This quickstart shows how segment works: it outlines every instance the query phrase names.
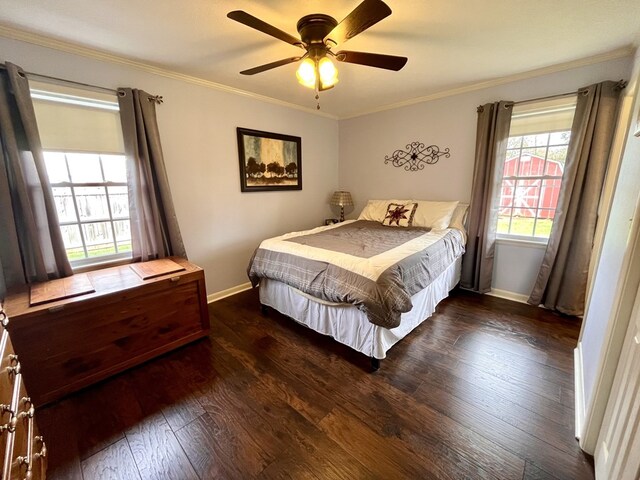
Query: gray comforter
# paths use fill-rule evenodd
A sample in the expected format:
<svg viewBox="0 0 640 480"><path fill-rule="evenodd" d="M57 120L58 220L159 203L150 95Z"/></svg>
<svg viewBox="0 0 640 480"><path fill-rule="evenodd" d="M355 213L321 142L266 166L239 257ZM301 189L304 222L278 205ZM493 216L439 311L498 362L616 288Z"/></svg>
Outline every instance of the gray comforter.
<svg viewBox="0 0 640 480"><path fill-rule="evenodd" d="M268 278L285 283L305 293L327 301L352 304L363 310L372 323L388 328L398 327L400 320L400 315L412 309L411 296L426 287L464 252L462 232L454 229L432 233L427 229L411 229L383 226L376 222L364 221L354 221L334 226L265 240L255 252L248 267L248 274L253 286L257 286L261 278Z"/></svg>

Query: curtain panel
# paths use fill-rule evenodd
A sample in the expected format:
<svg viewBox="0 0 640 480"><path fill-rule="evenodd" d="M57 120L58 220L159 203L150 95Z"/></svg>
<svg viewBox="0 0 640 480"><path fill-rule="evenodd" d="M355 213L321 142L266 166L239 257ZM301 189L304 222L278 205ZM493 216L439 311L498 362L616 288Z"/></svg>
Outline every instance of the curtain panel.
<svg viewBox="0 0 640 480"><path fill-rule="evenodd" d="M132 254L134 261L145 261L174 255L187 258L174 208L165 167L155 109L157 97L140 90L122 87L118 92L119 104L127 163L128 187L132 241Z"/></svg>
<svg viewBox="0 0 640 480"><path fill-rule="evenodd" d="M528 303L535 305L543 304L547 308L569 315L583 315L584 309L589 267L598 216L598 209L607 169L616 123L620 93L624 86L623 82L607 81L579 89L576 108L564 170L562 185L551 233L540 270Z"/></svg>
<svg viewBox="0 0 640 480"><path fill-rule="evenodd" d="M501 101L478 107L478 116L474 171L468 223L468 237L466 251L463 257L460 283L463 288L482 293L490 292L493 268L498 209L498 202L512 112L513 102Z"/></svg>
<svg viewBox="0 0 640 480"><path fill-rule="evenodd" d="M6 295L6 290L16 286L68 276L73 273L66 254L52 191L48 178L28 82L23 70L10 62L0 66L0 299Z"/></svg>

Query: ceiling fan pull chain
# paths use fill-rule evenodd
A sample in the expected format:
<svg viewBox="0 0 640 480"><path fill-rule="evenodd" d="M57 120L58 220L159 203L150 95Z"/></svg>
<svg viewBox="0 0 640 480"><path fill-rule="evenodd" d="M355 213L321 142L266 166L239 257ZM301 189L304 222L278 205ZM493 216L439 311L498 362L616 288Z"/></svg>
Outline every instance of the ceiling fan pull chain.
<svg viewBox="0 0 640 480"><path fill-rule="evenodd" d="M319 95L319 90L317 84L316 86L315 93L316 93L315 97L317 104L317 110L320 110Z"/></svg>

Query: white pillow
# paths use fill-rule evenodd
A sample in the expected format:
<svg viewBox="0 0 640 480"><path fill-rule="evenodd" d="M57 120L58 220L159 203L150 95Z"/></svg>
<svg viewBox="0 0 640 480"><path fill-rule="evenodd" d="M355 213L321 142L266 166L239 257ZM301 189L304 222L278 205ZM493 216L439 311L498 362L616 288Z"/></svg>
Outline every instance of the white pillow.
<svg viewBox="0 0 640 480"><path fill-rule="evenodd" d="M367 204L359 215L358 220L363 220L376 221L382 223L387 215L387 209L390 203L405 204L410 202L410 200L402 200L392 199L390 200L369 200Z"/></svg>
<svg viewBox="0 0 640 480"><path fill-rule="evenodd" d="M466 232L466 224L469 206L469 203L459 203L455 209L452 216L449 224L449 228L454 228L460 230L462 233L466 243L467 230Z"/></svg>
<svg viewBox="0 0 640 480"><path fill-rule="evenodd" d="M449 224L449 228L456 228L465 231L467 227L465 226L469 205L468 203L459 203L455 209L453 213Z"/></svg>
<svg viewBox="0 0 640 480"><path fill-rule="evenodd" d="M441 202L417 200L411 200L418 204L413 221L412 226L417 227L428 227L437 230L442 230L448 228L454 211L459 203L458 201L445 202Z"/></svg>

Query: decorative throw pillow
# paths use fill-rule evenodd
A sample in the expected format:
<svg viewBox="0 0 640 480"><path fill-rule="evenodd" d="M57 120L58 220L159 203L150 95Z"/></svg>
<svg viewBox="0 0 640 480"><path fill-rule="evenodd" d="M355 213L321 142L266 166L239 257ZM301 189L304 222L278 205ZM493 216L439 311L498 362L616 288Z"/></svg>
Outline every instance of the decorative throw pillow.
<svg viewBox="0 0 640 480"><path fill-rule="evenodd" d="M399 204L397 203L390 203L387 208L387 211L382 225L402 227L408 227L412 226L413 219L417 207L416 203Z"/></svg>
<svg viewBox="0 0 640 480"><path fill-rule="evenodd" d="M405 204L413 202L409 199L386 199L382 200L369 200L357 219L362 220L375 221L381 223L383 222L386 216L388 207L390 203Z"/></svg>

